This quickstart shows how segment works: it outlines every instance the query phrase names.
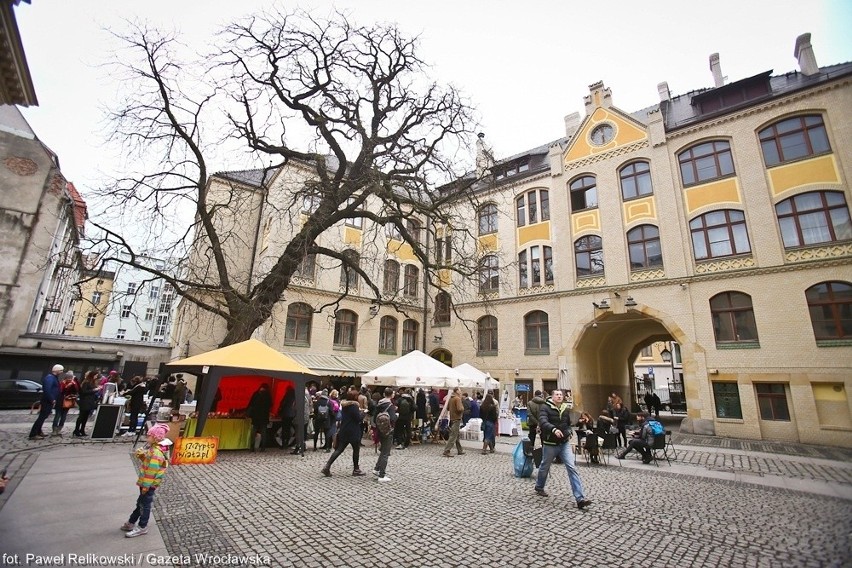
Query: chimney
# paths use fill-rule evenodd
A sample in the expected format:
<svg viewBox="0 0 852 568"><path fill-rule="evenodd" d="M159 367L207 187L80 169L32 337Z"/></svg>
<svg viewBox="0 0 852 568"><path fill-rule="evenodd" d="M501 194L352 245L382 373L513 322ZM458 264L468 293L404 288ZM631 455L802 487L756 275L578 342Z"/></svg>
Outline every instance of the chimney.
<svg viewBox="0 0 852 568"><path fill-rule="evenodd" d="M566 136L570 138L577 130L580 124L580 116L579 112L574 112L564 117L564 120Z"/></svg>
<svg viewBox="0 0 852 568"><path fill-rule="evenodd" d="M662 102L670 101L671 99L670 91L667 82L662 82L657 85L657 87L661 103Z"/></svg>
<svg viewBox="0 0 852 568"><path fill-rule="evenodd" d="M718 88L724 85L724 78L722 74L720 63L720 58L719 53L714 53L709 57L710 67L714 81L714 86Z"/></svg>
<svg viewBox="0 0 852 568"><path fill-rule="evenodd" d="M794 56L797 58L800 69L803 75L810 76L819 73L819 69L811 43L811 33L806 33L797 37L795 47Z"/></svg>
<svg viewBox="0 0 852 568"><path fill-rule="evenodd" d="M476 175L480 178L493 166L495 161L493 156L493 152L484 140L485 134L483 133L479 133L476 143Z"/></svg>

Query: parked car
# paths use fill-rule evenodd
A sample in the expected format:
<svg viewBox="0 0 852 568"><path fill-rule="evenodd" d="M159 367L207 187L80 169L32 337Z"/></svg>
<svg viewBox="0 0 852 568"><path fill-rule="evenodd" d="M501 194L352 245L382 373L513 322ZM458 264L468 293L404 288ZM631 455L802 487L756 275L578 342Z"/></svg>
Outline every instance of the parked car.
<svg viewBox="0 0 852 568"><path fill-rule="evenodd" d="M0 408L7 409L18 409L31 408L33 404L41 399L42 393L42 385L34 381L22 379L0 379Z"/></svg>

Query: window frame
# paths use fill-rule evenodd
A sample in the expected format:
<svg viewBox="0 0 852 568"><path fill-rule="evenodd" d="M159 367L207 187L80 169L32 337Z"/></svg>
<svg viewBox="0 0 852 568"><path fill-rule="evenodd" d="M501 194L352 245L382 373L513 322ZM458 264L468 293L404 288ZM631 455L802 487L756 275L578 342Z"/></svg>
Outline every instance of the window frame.
<svg viewBox="0 0 852 568"><path fill-rule="evenodd" d="M806 303L815 339L818 345L823 342L842 340L847 341L852 339L852 283L838 280L832 280L816 283L805 290ZM827 324L831 323L835 333L831 335L820 333L818 329L828 329ZM814 316L819 310L824 316L827 309L830 313L830 318L824 317L817 320ZM821 293L819 288L824 288L828 298L824 300L814 295ZM835 287L844 287L846 294L836 298L839 294L835 292ZM845 331L843 321L849 321L849 333ZM845 319L842 314L849 314Z"/></svg>
<svg viewBox="0 0 852 568"><path fill-rule="evenodd" d="M516 226L521 227L551 220L550 219L549 200L549 190L544 188L535 188L523 192L515 197Z"/></svg>
<svg viewBox="0 0 852 568"><path fill-rule="evenodd" d="M730 141L717 139L694 144L677 154L678 163L683 187L687 187L704 184L717 180L735 176L736 172ZM711 157L714 168L713 176L701 177L701 173L705 168L699 169L698 163ZM690 171L689 182L686 172ZM720 158L724 156L728 156L724 161ZM726 172L728 164L731 170Z"/></svg>
<svg viewBox="0 0 852 568"><path fill-rule="evenodd" d="M715 417L725 419L743 419L741 398L738 383L729 381L712 381L712 388L714 403Z"/></svg>
<svg viewBox="0 0 852 568"><path fill-rule="evenodd" d="M293 276L306 280L313 281L315 280L316 268L316 253L310 253L303 256L296 268L293 274Z"/></svg>
<svg viewBox="0 0 852 568"><path fill-rule="evenodd" d="M451 323L452 300L448 292L441 291L436 294L434 302L434 313L433 317L435 326L445 326Z"/></svg>
<svg viewBox="0 0 852 568"><path fill-rule="evenodd" d="M638 271L659 268L664 268L659 227L651 224L643 224L632 228L626 234L628 253L628 260L631 271ZM659 261L656 263L652 261L648 251L649 245L653 245L655 242L659 252ZM635 262L633 246L641 246L642 254L642 262ZM657 234L649 237L647 233L650 228Z"/></svg>
<svg viewBox="0 0 852 568"><path fill-rule="evenodd" d="M119 340L124 340L126 337L127 330L124 328L118 328L116 332L116 339Z"/></svg>
<svg viewBox="0 0 852 568"><path fill-rule="evenodd" d="M498 319L494 316L489 314L481 317L477 322L477 356L494 356L498 354L499 345L498 342L499 338Z"/></svg>
<svg viewBox="0 0 852 568"><path fill-rule="evenodd" d="M761 383L755 383L755 392L760 420L773 421L790 422L791 420L787 395L786 383Z"/></svg>
<svg viewBox="0 0 852 568"><path fill-rule="evenodd" d="M783 245L786 250L824 245L824 244L852 240L852 234L844 239L838 236L839 231L845 226L850 226L850 211L843 192L822 190L801 193L790 197L779 202L775 205L775 210ZM821 215L822 225L818 227L806 227L810 231L822 229L827 232L829 238L825 240L814 240L810 237L806 237L802 225L804 220L815 215ZM817 196L821 207L800 210L799 207L805 206L804 201ZM842 200L833 204L828 203L830 199L838 199ZM789 245L791 238L795 239L795 243ZM780 212L788 207L790 211ZM791 223L796 233L791 231ZM832 212L841 213L833 216Z"/></svg>
<svg viewBox="0 0 852 568"><path fill-rule="evenodd" d="M598 235L586 235L578 238L574 242L574 250L576 275L578 279L600 277L605 276L605 264L603 254L603 250L602 237ZM588 267L588 272L581 272L581 259L583 259ZM595 259L597 259L601 268L597 271L593 269Z"/></svg>
<svg viewBox="0 0 852 568"><path fill-rule="evenodd" d="M721 258L727 258L735 256L750 255L752 251L744 212L737 209L719 209L709 211L695 217L689 221L690 234L692 250L695 261L708 261ZM713 253L713 247L723 242L728 244L731 252L726 254L717 254ZM736 227L741 227L745 238L746 250L739 250ZM699 257L695 239L697 235L703 235L703 245L707 255ZM724 213L725 222L708 225L708 216L717 214ZM718 240L712 241L710 236L724 227L727 234L727 241ZM732 214L737 214L741 219L732 220ZM697 223L701 224L700 228Z"/></svg>
<svg viewBox="0 0 852 568"><path fill-rule="evenodd" d="M479 236L489 235L497 233L498 211L496 204L492 203L487 203L481 207L477 213L478 223L478 231Z"/></svg>
<svg viewBox="0 0 852 568"><path fill-rule="evenodd" d="M383 316L380 321L380 328L378 352L384 354L397 355L397 349L398 320L391 316Z"/></svg>
<svg viewBox="0 0 852 568"><path fill-rule="evenodd" d="M312 330L313 308L304 302L294 302L288 305L285 321L285 326L284 345L310 346Z"/></svg>
<svg viewBox="0 0 852 568"><path fill-rule="evenodd" d="M349 266L350 263L360 267L360 254L353 249L346 249L342 254L346 257L349 262L341 261L340 285L340 289L358 291L360 282L360 274Z"/></svg>
<svg viewBox="0 0 852 568"><path fill-rule="evenodd" d="M417 343L419 332L419 322L410 318L403 321L402 332L402 341L401 350L403 355L408 353L417 349Z"/></svg>
<svg viewBox="0 0 852 568"><path fill-rule="evenodd" d="M541 310L535 310L528 313L524 316L524 351L525 355L549 355L549 317L547 313ZM534 317L538 318L538 321L533 321ZM534 344L530 341L532 339L536 340Z"/></svg>
<svg viewBox="0 0 852 568"><path fill-rule="evenodd" d="M569 197L571 208L571 213L575 212L595 209L599 207L596 176L589 174L583 174L570 181L568 185L569 189Z"/></svg>
<svg viewBox="0 0 852 568"><path fill-rule="evenodd" d="M357 333L358 317L356 313L350 310L340 309L335 314L335 323L333 341L333 349L340 350L356 350L357 346Z"/></svg>
<svg viewBox="0 0 852 568"><path fill-rule="evenodd" d="M403 279L403 295L408 298L415 299L419 297L419 268L412 264L405 264Z"/></svg>
<svg viewBox="0 0 852 568"><path fill-rule="evenodd" d="M551 246L545 245L532 245L523 250L518 253L518 283L520 289L535 288L554 284L553 263L553 250Z"/></svg>
<svg viewBox="0 0 852 568"><path fill-rule="evenodd" d="M345 226L353 228L360 230L363 228L363 222L364 218L361 216L356 216L354 217L349 217L345 218L344 223ZM346 202L346 208L348 208L353 204L356 199L353 197L349 197ZM357 207L356 212L361 211L361 209Z"/></svg>
<svg viewBox="0 0 852 568"><path fill-rule="evenodd" d="M782 119L774 122L758 132L758 140L766 169L802 160L832 153L831 145L823 116L819 114L805 114ZM799 145L803 145L806 153L802 155L788 157L784 156L785 146L781 143L786 139L791 139L798 135L802 137ZM825 149L815 150L815 136L821 130L825 144ZM790 124L798 121L797 129L779 132L779 126ZM775 153L774 158L767 155L767 148L771 145ZM819 119L818 123L807 124L808 119Z"/></svg>
<svg viewBox="0 0 852 568"><path fill-rule="evenodd" d="M716 346L725 345L731 346L738 345L754 346L759 345L759 334L751 295L735 290L729 290L713 295L708 301L711 313L711 321L714 333ZM749 325L753 328L753 337L741 338L747 335ZM720 338L724 330L725 336ZM726 333L730 331L730 337ZM720 305L723 301L725 305Z"/></svg>
<svg viewBox="0 0 852 568"><path fill-rule="evenodd" d="M638 160L628 163L619 169L619 182L623 201L628 201L645 197L653 194L653 182L650 170L650 162L643 160ZM647 191L641 191L642 185L639 180L647 179ZM627 194L628 188L624 185L627 183L632 184L632 195ZM644 170L638 170L640 166L644 166Z"/></svg>
<svg viewBox="0 0 852 568"><path fill-rule="evenodd" d="M132 313L132 305L122 305L119 318L127 318L131 317Z"/></svg>
<svg viewBox="0 0 852 568"><path fill-rule="evenodd" d="M96 323L97 319L97 314L94 312L89 312L87 315L86 320L84 326L90 328L94 327Z"/></svg>
<svg viewBox="0 0 852 568"><path fill-rule="evenodd" d="M400 263L393 259L386 259L384 264L383 285L383 290L384 294L395 296L399 290L400 272Z"/></svg>
<svg viewBox="0 0 852 568"><path fill-rule="evenodd" d="M484 294L499 291L499 260L496 254L488 254L481 259L479 265L479 292Z"/></svg>

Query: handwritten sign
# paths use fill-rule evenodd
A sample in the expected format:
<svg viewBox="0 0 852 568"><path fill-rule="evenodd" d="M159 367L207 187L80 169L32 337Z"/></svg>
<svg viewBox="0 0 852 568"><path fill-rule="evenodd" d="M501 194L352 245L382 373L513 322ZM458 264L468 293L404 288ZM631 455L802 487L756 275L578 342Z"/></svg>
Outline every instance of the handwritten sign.
<svg viewBox="0 0 852 568"><path fill-rule="evenodd" d="M176 465L181 464L210 464L214 462L217 456L219 441L219 437L187 437L183 438L178 438L173 448L172 453L171 463Z"/></svg>

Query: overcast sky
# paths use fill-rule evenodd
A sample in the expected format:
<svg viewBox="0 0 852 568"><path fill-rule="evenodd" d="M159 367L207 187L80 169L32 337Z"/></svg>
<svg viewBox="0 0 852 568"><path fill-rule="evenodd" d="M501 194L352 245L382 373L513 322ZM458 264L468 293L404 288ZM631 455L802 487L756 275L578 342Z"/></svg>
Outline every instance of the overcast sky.
<svg viewBox="0 0 852 568"><path fill-rule="evenodd" d="M657 83L667 81L673 96L713 85L708 60L710 53L719 52L723 74L732 82L771 69L777 74L798 70L793 53L796 36L810 31L818 65L823 66L852 60L852 43L848 29L852 21L852 1L774 0L770 1L718 0L712 2L668 1L583 2L575 1L434 0L416 3L397 0L314 0L300 4L326 16L331 6L347 11L356 23L395 22L406 33L421 36L421 57L433 66L432 78L460 87L480 113L482 128L498 159L555 140L564 134L563 116L575 111L584 116L583 100L589 85L601 80L611 89L614 105L630 112L658 103ZM85 194L99 183L101 173L115 168L104 159L113 152L104 147L103 109L114 105L111 99L118 89L102 66L116 44L106 30L121 31L127 18L140 18L164 28L179 30L182 40L203 51L216 29L229 22L274 3L266 0L85 0L34 0L16 7L16 15L40 106L22 111L40 139L58 154L64 175ZM213 170L242 168L252 164L220 163Z"/></svg>

